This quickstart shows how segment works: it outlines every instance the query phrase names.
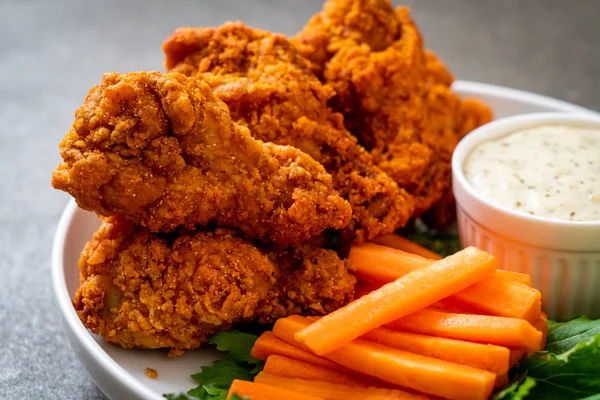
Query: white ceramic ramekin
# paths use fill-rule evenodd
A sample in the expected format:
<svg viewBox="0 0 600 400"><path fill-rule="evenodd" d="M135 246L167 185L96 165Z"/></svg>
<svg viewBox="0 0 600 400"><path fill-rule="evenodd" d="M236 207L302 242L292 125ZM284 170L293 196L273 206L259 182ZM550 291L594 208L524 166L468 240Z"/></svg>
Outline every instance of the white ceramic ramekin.
<svg viewBox="0 0 600 400"><path fill-rule="evenodd" d="M456 148L452 158L453 178L453 189L456 199L461 246L476 246L497 256L499 268L531 274L533 286L541 291L544 311L553 319L564 320L580 315L586 315L593 318L600 318L600 221L586 222L558 221L519 213L497 205L479 195L465 177L463 169L465 159L478 144L510 134L517 131L543 125L569 125L598 129L600 135L600 117L559 113L535 113L500 119L480 127L465 137Z"/></svg>

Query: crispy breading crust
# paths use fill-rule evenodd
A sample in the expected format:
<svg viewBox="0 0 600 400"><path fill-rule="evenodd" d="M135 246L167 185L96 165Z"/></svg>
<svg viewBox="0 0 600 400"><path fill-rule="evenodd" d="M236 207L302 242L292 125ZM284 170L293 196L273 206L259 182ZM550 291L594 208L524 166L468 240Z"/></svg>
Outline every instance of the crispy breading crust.
<svg viewBox="0 0 600 400"><path fill-rule="evenodd" d="M313 70L337 92L331 103L334 108L344 114L347 127L371 153L375 162L415 198L416 206L412 217L419 216L431 208L445 196L444 204L451 199L450 187L451 177L450 161L453 149L464 134L491 119L491 113L488 107L474 100L463 101L451 91L452 75L433 53L424 50L421 35L410 17L408 9L403 7L394 10L388 0L327 0L322 11L314 16L293 40L299 52L310 60Z"/></svg>
<svg viewBox="0 0 600 400"><path fill-rule="evenodd" d="M284 36L251 28L238 22L226 24L218 28L179 28L163 44L167 69L202 79L212 87L216 95L229 106L232 117L239 123L247 126L254 137L266 141L297 147L319 161L333 177L334 186L343 198L349 201L353 209L353 218L342 236L359 242L372 239L380 234L388 233L405 224L412 213L412 201L404 191L398 188L394 181L373 164L371 156L344 127L342 116L331 111L326 102L335 94L330 85L323 85L311 71L307 60L300 56L294 47Z"/></svg>
<svg viewBox="0 0 600 400"><path fill-rule="evenodd" d="M234 324L252 321L267 323L291 314L322 315L339 308L353 299L355 278L348 270L347 262L340 260L335 252L308 245L286 250L269 247L257 247L235 235L233 231L218 229L214 232L155 234L144 228L135 226L122 218L112 217L107 219L85 248L79 261L81 285L74 299L74 307L85 326L108 341L126 348L159 348L190 349L198 347L217 331L229 329Z"/></svg>
<svg viewBox="0 0 600 400"><path fill-rule="evenodd" d="M125 74L104 74L101 85L92 88L84 103L76 113L73 126L60 145L63 162L53 174L52 183L54 187L70 193L81 207L105 216L122 214L153 231L172 231L181 225L188 228L215 223L220 226L237 228L246 236L285 245L299 244L329 228L339 229L347 225L351 217L351 207L334 191L331 177L320 164L296 148L276 145L253 139L247 129L233 122L225 104L214 96L210 88L204 83L177 73L137 72Z"/></svg>

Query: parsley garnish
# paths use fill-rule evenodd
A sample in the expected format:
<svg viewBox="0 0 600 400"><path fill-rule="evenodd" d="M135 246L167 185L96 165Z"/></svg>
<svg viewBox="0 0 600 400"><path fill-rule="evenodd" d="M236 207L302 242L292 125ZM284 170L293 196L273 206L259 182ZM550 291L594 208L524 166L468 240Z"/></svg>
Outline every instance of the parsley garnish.
<svg viewBox="0 0 600 400"><path fill-rule="evenodd" d="M186 395L166 394L162 395L169 400L225 400L230 386L234 379L238 379L251 381L263 368L264 362L254 358L249 354L258 336L236 330L219 332L209 339L209 343L215 344L218 350L228 352L224 359L216 361L210 366L201 367L201 371L191 377L198 382L198 386L188 391ZM235 394L231 399L245 400Z"/></svg>

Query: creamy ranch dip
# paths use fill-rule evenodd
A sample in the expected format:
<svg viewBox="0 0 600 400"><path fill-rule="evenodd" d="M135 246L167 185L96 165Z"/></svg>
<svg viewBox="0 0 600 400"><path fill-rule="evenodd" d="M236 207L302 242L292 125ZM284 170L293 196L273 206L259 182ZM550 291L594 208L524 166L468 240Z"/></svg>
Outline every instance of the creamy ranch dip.
<svg viewBox="0 0 600 400"><path fill-rule="evenodd" d="M478 193L498 205L532 215L554 219L576 221L600 221L600 130L587 129L570 126L541 126L534 128L516 132L505 137L481 144L470 153L464 164L464 172L467 179Z"/></svg>

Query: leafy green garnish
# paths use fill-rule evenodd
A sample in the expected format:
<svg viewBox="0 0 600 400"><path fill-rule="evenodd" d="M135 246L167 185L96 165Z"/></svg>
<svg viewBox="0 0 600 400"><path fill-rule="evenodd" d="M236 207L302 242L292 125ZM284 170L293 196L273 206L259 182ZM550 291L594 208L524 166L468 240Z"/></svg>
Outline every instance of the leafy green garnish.
<svg viewBox="0 0 600 400"><path fill-rule="evenodd" d="M576 345L593 337L600 334L600 320L591 320L585 317L580 317L568 322L558 323L553 321L549 321L548 326L548 336L545 351L557 354L563 353L571 349Z"/></svg>
<svg viewBox="0 0 600 400"><path fill-rule="evenodd" d="M527 378L518 379L506 389L496 395L496 399L520 400L525 398L555 400L569 400L573 399L600 400L600 320L593 321L585 317L581 317L568 322L560 323L549 321L549 331L547 343L545 350L531 355L520 362L511 372L511 376Z"/></svg>
<svg viewBox="0 0 600 400"><path fill-rule="evenodd" d="M522 400L526 398L530 393L531 389L537 384L534 378L526 377L520 381L516 381L506 388L497 394L494 398L496 400Z"/></svg>
<svg viewBox="0 0 600 400"><path fill-rule="evenodd" d="M211 400L225 400L233 380L238 379L251 381L263 368L264 362L254 358L249 354L258 336L236 330L218 332L209 339L209 343L216 345L217 349L228 353L224 359L213 362L211 366L204 366L199 373L192 375L192 378L198 382L198 386L188 391L186 395L165 394L164 397L170 400L186 400L190 399ZM238 396L234 395L232 399L244 400Z"/></svg>
<svg viewBox="0 0 600 400"><path fill-rule="evenodd" d="M510 371L511 381L508 386L494 396L494 400L514 400L533 399L556 400L600 400L600 320L591 320L585 317L580 317L567 322L548 321L548 333L546 346L543 352L535 353L526 358ZM442 233L426 229L417 233L405 233L406 237L443 256L447 256L461 250L458 235L450 232Z"/></svg>
<svg viewBox="0 0 600 400"><path fill-rule="evenodd" d="M420 233L406 233L405 237L438 254L444 257L448 256L457 252L460 250L460 243L458 234L451 232L440 232L432 230L428 230Z"/></svg>
<svg viewBox="0 0 600 400"><path fill-rule="evenodd" d="M197 400L194 398L190 397L187 395L183 393L178 394L170 393L168 394L163 394L163 398L164 397L168 400Z"/></svg>
<svg viewBox="0 0 600 400"><path fill-rule="evenodd" d="M527 376L536 379L536 384L531 392L532 398L549 399L579 399L600 393L600 334L577 344L572 349L558 355L548 352L537 353L523 360L519 365L519 369L527 371Z"/></svg>
<svg viewBox="0 0 600 400"><path fill-rule="evenodd" d="M255 374L251 374L248 366L236 361L226 358L226 359L215 361L211 366L201 367L201 372L193 375L191 377L199 383L197 387L192 389L187 392L188 395L202 399L225 399L230 386L234 379L248 380L252 380Z"/></svg>
<svg viewBox="0 0 600 400"><path fill-rule="evenodd" d="M218 350L229 352L227 359L246 364L253 367L250 371L250 373L255 375L262 370L264 364L262 360L258 360L251 356L251 351L258 336L251 334L234 330L232 331L223 331L216 334L209 339L209 343L215 344Z"/></svg>
<svg viewBox="0 0 600 400"><path fill-rule="evenodd" d="M168 400L197 400L197 398L195 397L191 397L185 394L181 393L182 394L163 394L163 398L164 397ZM242 397L238 395L235 393L233 393L229 400L250 400L250 398L248 397Z"/></svg>

